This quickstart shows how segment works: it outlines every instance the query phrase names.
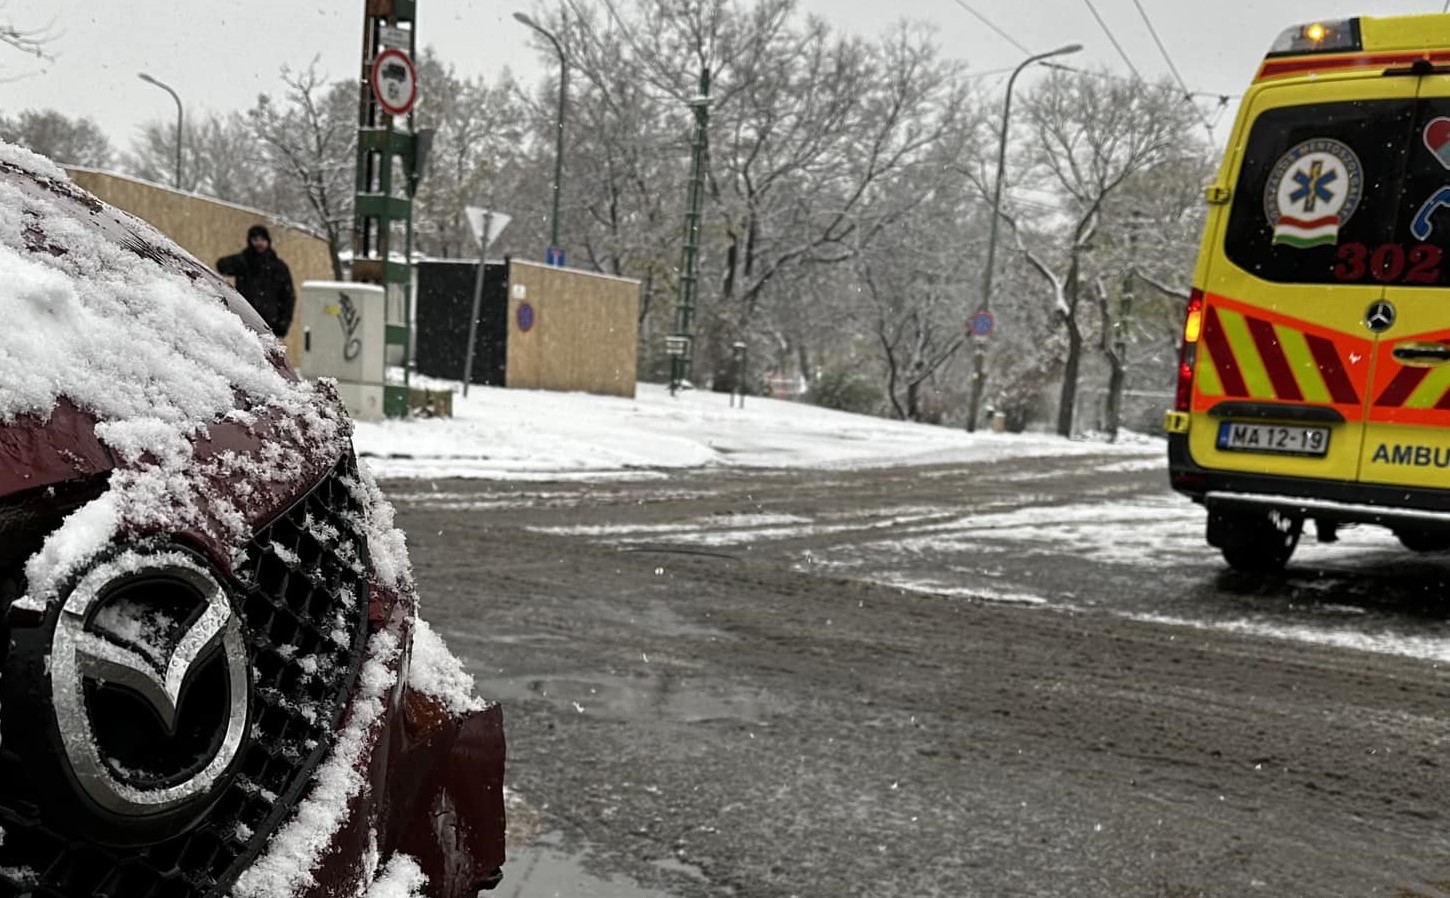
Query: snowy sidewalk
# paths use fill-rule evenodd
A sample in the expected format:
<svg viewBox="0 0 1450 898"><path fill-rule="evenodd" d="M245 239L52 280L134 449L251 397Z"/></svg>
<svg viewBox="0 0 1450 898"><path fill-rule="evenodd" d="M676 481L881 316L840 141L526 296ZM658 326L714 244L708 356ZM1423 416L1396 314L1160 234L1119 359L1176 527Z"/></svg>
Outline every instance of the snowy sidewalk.
<svg viewBox="0 0 1450 898"><path fill-rule="evenodd" d="M453 419L358 424L354 443L377 476L387 478L442 478L535 479L641 477L660 470L703 467L782 468L868 467L979 462L1033 457L1115 454L1131 457L1162 455L1162 441L1138 437L1125 444L1070 440L1044 435L969 434L959 429L902 422L833 411L809 405L750 397L744 409L731 408L728 395L690 391L672 399L664 386L641 384L634 400L574 394L482 388L473 388L467 400L455 393Z"/></svg>

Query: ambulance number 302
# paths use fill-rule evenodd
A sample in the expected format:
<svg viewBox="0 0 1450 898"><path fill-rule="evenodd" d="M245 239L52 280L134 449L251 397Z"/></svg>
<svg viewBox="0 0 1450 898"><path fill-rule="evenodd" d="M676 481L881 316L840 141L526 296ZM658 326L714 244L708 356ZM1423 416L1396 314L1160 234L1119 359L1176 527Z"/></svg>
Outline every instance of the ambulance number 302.
<svg viewBox="0 0 1450 898"><path fill-rule="evenodd" d="M1423 243L1408 248L1399 244L1384 244L1372 250L1364 243L1355 242L1342 245L1338 248L1338 262L1334 267L1334 275L1340 282L1361 282L1372 279L1384 284L1440 284L1442 251L1439 247Z"/></svg>

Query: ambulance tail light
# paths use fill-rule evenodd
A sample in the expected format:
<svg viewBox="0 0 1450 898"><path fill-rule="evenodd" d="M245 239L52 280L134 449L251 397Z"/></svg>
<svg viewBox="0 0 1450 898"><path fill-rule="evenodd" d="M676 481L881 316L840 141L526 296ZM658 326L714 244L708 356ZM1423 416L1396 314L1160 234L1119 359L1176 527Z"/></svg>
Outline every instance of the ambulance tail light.
<svg viewBox="0 0 1450 898"><path fill-rule="evenodd" d="M1204 310L1204 297L1201 290L1194 289L1191 294L1187 309L1179 360L1177 384L1174 410L1185 414L1190 411L1193 381L1196 362L1197 346L1203 330Z"/></svg>
<svg viewBox="0 0 1450 898"><path fill-rule="evenodd" d="M1328 53L1357 52L1363 50L1359 21L1356 17L1351 19L1320 21L1292 27L1281 33L1268 52L1269 57Z"/></svg>

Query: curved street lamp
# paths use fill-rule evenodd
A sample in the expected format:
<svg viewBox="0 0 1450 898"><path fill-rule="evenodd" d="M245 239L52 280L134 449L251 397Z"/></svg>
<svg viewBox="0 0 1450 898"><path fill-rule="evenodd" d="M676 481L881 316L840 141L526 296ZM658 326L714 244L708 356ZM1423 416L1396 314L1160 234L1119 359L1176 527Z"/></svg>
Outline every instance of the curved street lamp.
<svg viewBox="0 0 1450 898"><path fill-rule="evenodd" d="M178 191L182 189L182 162L183 106L180 98L176 91L166 84L146 73L137 73L140 79L164 90L172 96L177 108L177 120L175 160L174 186Z"/></svg>
<svg viewBox="0 0 1450 898"><path fill-rule="evenodd" d="M1013 88L1018 77L1029 66L1050 58L1077 53L1083 49L1081 44L1073 43L1026 59L1013 70L1007 83L998 152L997 169L993 195L987 259L984 273L980 313L989 311L999 230L1001 204L1012 103ZM974 355L974 369L967 430L975 432L985 381L985 350L979 345Z"/></svg>
<svg viewBox="0 0 1450 898"><path fill-rule="evenodd" d="M550 257L560 246L560 208L564 153L564 143L567 103L568 63L562 44L555 34L542 26L524 12L515 12L512 18L545 37L553 44L560 59L561 69L557 125L555 171L553 187L553 206L551 224L551 244Z"/></svg>

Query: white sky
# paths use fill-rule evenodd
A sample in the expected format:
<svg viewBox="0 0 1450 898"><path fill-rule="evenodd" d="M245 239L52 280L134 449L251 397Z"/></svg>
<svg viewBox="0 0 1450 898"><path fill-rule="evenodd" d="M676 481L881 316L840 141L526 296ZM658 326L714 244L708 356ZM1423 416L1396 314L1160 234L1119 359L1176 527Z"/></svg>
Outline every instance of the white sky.
<svg viewBox="0 0 1450 898"><path fill-rule="evenodd" d="M304 66L315 56L327 73L340 78L359 62L363 0L57 0L41 4L0 1L0 11L22 26L50 26L57 36L50 48L56 60L42 63L0 47L0 110L9 113L28 107L51 107L96 119L121 149L127 147L141 122L175 115L168 95L136 78L144 70L176 88L190 111L244 109L259 92L277 89L281 65ZM1271 40L1286 25L1339 15L1440 12L1441 0L1217 0L1207 3L1178 0L1140 0L1191 88L1214 93L1241 93ZM544 71L523 27L512 20L511 12L532 7L532 0L419 0L419 37L464 73L496 74L506 67L530 79ZM857 34L874 35L902 18L933 23L945 52L981 72L1013 66L1022 55L950 0L800 0L802 8ZM1107 65L1126 74L1127 69L1081 0L964 0L1032 50L1046 50L1072 41L1086 45L1073 64ZM1132 0L1093 0L1137 66L1149 78L1168 74Z"/></svg>

